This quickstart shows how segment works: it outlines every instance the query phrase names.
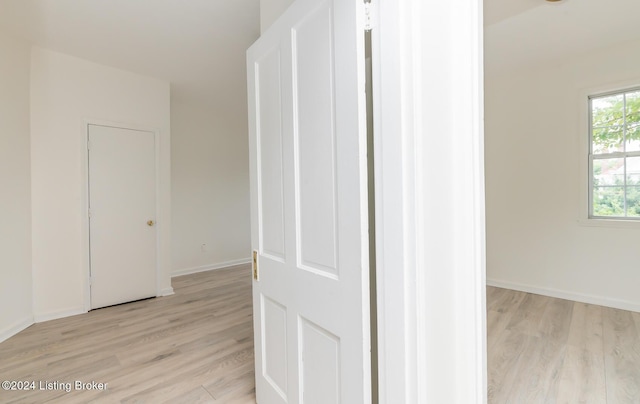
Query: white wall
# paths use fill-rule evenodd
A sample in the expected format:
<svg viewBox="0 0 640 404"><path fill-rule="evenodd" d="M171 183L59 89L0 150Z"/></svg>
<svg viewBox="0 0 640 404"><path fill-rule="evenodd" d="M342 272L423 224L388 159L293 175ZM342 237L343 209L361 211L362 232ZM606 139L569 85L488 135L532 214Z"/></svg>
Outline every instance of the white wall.
<svg viewBox="0 0 640 404"><path fill-rule="evenodd" d="M179 97L172 97L171 105L172 155L172 205L173 237L172 272L174 276L227 266L248 261L250 256L248 130L246 92L246 75L243 63L242 68L234 77L228 79L237 81L234 94L219 95L233 108L219 106L205 100L186 100Z"/></svg>
<svg viewBox="0 0 640 404"><path fill-rule="evenodd" d="M66 55L34 47L31 56L31 126L32 220L32 233L34 314L37 322L83 312L88 301L85 289L88 268L86 224L86 155L84 119L95 119L135 125L160 130L160 211L158 217L160 244L161 289L170 291L170 116L170 83L104 66Z"/></svg>
<svg viewBox="0 0 640 404"><path fill-rule="evenodd" d="M0 342L31 324L33 320L32 309L31 242L31 200L30 177L29 100L30 45L12 39L0 34L0 218Z"/></svg>
<svg viewBox="0 0 640 404"><path fill-rule="evenodd" d="M640 84L640 42L631 42L606 50L599 51L541 66L532 66L527 70L486 77L486 131L487 254L487 276L491 284L640 311L640 226L633 228L590 227L579 223L581 209L586 202L581 194L581 181L587 181L580 160L587 158L581 153L580 139L587 136L585 123L581 121L581 107L587 104L581 96L586 89L601 88L623 82Z"/></svg>
<svg viewBox="0 0 640 404"><path fill-rule="evenodd" d="M263 32L270 27L289 6L289 5L293 3L293 0L260 0L260 24L261 32Z"/></svg>

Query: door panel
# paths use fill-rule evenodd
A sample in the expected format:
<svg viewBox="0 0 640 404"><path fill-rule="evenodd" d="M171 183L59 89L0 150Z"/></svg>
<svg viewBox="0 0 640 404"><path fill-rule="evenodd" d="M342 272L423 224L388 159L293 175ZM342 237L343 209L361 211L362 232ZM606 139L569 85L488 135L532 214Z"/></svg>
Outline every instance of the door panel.
<svg viewBox="0 0 640 404"><path fill-rule="evenodd" d="M89 147L90 266L91 274L91 309L157 296L156 248L156 233L155 214L156 206L155 133L96 125L89 125L88 133Z"/></svg>
<svg viewBox="0 0 640 404"><path fill-rule="evenodd" d="M264 327L262 337L264 349L263 374L271 386L285 399L288 383L287 338L287 309L271 299L263 295L262 306L263 311L262 315Z"/></svg>
<svg viewBox="0 0 640 404"><path fill-rule="evenodd" d="M323 6L312 12L292 29L293 53L293 86L296 114L294 114L294 143L297 147L295 159L297 210L297 232L300 236L299 266L323 275L337 276L337 253L335 140L333 74L332 20L331 7L326 2Z"/></svg>
<svg viewBox="0 0 640 404"><path fill-rule="evenodd" d="M248 75L251 181L252 248L258 252L259 279L253 283L257 399L261 404L282 403L370 403L370 355L366 146L364 51L364 35L360 1L298 0L248 51Z"/></svg>
<svg viewBox="0 0 640 404"><path fill-rule="evenodd" d="M258 118L260 138L260 166L259 189L261 213L260 239L265 253L281 260L285 260L284 229L284 212L282 144L282 119L281 115L282 105L280 75L280 54L276 49L270 53L267 53L259 63L257 82L260 89L258 102L260 114Z"/></svg>
<svg viewBox="0 0 640 404"><path fill-rule="evenodd" d="M340 351L340 339L328 331L303 318L301 322L300 335L301 352L300 357L300 365L302 377L301 383L305 403L329 404L340 403L341 364Z"/></svg>

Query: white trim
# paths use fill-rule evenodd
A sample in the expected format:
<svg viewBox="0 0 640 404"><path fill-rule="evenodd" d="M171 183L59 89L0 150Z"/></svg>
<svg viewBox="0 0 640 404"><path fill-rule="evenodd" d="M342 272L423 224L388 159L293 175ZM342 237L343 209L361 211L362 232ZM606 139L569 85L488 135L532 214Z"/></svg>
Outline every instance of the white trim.
<svg viewBox="0 0 640 404"><path fill-rule="evenodd" d="M15 322L11 325L0 331L0 343L5 341L15 335L34 324L34 320L33 316L29 316L26 318Z"/></svg>
<svg viewBox="0 0 640 404"><path fill-rule="evenodd" d="M418 380L416 365L417 347L415 322L416 314L415 294L410 289L415 283L414 259L415 253L411 232L413 216L406 211L411 209L414 198L414 185L407 177L415 161L407 147L413 134L404 127L403 107L412 102L411 91L411 73L410 24L402 24L403 20L412 14L411 5L406 2L379 2L378 26L371 31L372 41L372 79L373 91L375 198L377 295L378 351L378 387L380 404L416 403ZM402 49L401 44L410 49Z"/></svg>
<svg viewBox="0 0 640 404"><path fill-rule="evenodd" d="M47 312L40 314L34 314L34 322L38 323L58 319L87 313L89 310L85 310L84 306L77 306L79 307L64 310Z"/></svg>
<svg viewBox="0 0 640 404"><path fill-rule="evenodd" d="M175 294L174 291L175 290L171 287L169 287L161 289L157 297L164 297L169 296Z"/></svg>
<svg viewBox="0 0 640 404"><path fill-rule="evenodd" d="M418 0L380 2L379 26L372 31L373 59L376 202L376 242L378 290L379 386L381 404L410 403L486 403L486 396L485 252L483 142L482 1L457 0L435 3Z"/></svg>
<svg viewBox="0 0 640 404"><path fill-rule="evenodd" d="M83 195L81 218L81 236L83 260L82 261L82 268L84 276L84 285L83 289L84 297L83 302L86 313L91 309L90 266L90 225L88 216L89 204L89 168L88 161L89 157L88 132L88 126L92 121L84 118L81 122L80 134L81 133L80 141L82 161L81 160L82 180L81 191Z"/></svg>
<svg viewBox="0 0 640 404"><path fill-rule="evenodd" d="M590 190L589 159L590 144L589 111L589 97L595 95L618 92L631 88L640 87L640 79L634 79L625 81L606 84L594 87L584 88L578 91L578 97L577 104L579 109L578 114L578 146L579 192L578 194L580 199L577 201L578 213L577 224L581 226L593 227L610 228L640 229L640 220L635 219L607 218L589 218Z"/></svg>
<svg viewBox="0 0 640 404"><path fill-rule="evenodd" d="M625 220L617 219L595 218L582 218L577 221L579 225L584 226L590 227L611 228L622 228L627 229L640 230L640 220L634 219L629 219Z"/></svg>
<svg viewBox="0 0 640 404"><path fill-rule="evenodd" d="M84 306L85 312L91 310L90 265L90 222L87 214L89 205L89 168L88 164L89 150L88 138L90 125L101 126L148 132L153 133L154 137L155 169L155 190L157 227L156 232L156 296L164 296L173 294L173 288L161 288L163 275L162 270L164 266L160 249L163 223L163 211L161 189L161 154L160 146L161 138L159 129L136 124L89 118L83 118L81 130L82 162L83 178L82 191L84 195L84 202L81 213L82 227L82 246L84 253Z"/></svg>
<svg viewBox="0 0 640 404"><path fill-rule="evenodd" d="M487 286L490 286L514 290L562 299L602 306L625 310L629 311L640 312L640 302L635 302L611 298L609 297L585 294L552 288L540 287L519 283L495 279L487 279Z"/></svg>
<svg viewBox="0 0 640 404"><path fill-rule="evenodd" d="M213 270L224 269L235 266L251 263L252 259L250 258L244 258L242 259L232 260L218 263L195 267L186 268L174 270L172 271L171 278L175 277L197 273L209 271Z"/></svg>

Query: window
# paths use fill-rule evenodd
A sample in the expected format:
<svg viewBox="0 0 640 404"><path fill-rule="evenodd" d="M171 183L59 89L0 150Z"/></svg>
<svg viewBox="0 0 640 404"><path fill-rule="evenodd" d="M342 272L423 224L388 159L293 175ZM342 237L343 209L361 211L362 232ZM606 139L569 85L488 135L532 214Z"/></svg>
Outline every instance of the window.
<svg viewBox="0 0 640 404"><path fill-rule="evenodd" d="M619 92L589 96L590 138L589 168L590 174L590 193L589 214L590 218L640 219L640 87Z"/></svg>

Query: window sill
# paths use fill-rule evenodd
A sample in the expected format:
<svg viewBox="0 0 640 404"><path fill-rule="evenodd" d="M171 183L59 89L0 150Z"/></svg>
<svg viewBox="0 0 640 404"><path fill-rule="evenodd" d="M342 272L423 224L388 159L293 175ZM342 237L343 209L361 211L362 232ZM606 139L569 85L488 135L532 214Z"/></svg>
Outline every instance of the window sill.
<svg viewBox="0 0 640 404"><path fill-rule="evenodd" d="M628 220L614 219L592 218L586 218L578 220L579 225L583 226L592 227L614 228L618 228L635 229L640 230L640 220Z"/></svg>

